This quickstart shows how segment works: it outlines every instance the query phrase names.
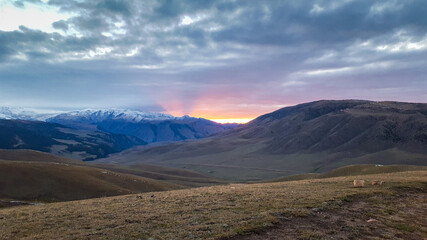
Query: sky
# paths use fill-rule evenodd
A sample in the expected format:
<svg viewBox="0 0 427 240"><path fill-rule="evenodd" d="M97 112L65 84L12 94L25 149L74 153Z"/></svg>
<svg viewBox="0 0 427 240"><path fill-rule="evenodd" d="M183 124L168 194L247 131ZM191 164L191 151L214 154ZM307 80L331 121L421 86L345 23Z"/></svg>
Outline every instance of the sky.
<svg viewBox="0 0 427 240"><path fill-rule="evenodd" d="M421 0L267 0L259 1L215 0L205 1L171 0L167 1L109 0L0 0L0 105L5 106L51 109L124 108L157 112L167 112L177 116L188 115L213 119L238 119L244 121L286 106L323 99L363 99L379 101L386 100L427 103L427 1Z"/></svg>

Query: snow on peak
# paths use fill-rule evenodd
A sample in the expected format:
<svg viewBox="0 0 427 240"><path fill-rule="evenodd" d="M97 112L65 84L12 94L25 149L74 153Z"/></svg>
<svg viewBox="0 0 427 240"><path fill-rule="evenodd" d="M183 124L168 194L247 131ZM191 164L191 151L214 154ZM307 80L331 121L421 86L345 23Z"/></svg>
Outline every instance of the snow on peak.
<svg viewBox="0 0 427 240"><path fill-rule="evenodd" d="M131 122L162 120L184 120L192 118L188 116L178 117L165 113L147 112L125 109L88 109L68 111L60 111L25 108L4 107L0 107L0 119L11 119L28 120L49 121L47 122L66 121L99 122L106 120L121 120Z"/></svg>
<svg viewBox="0 0 427 240"><path fill-rule="evenodd" d="M0 107L0 119L14 119L25 120L40 121L44 121L49 118L53 117L61 113L61 111L45 110L29 108L15 107Z"/></svg>
<svg viewBox="0 0 427 240"><path fill-rule="evenodd" d="M75 121L98 122L106 120L120 120L132 122L139 122L143 120L166 120L179 119L171 115L163 113L143 112L139 111L124 109L84 109L60 114L51 119L62 120Z"/></svg>

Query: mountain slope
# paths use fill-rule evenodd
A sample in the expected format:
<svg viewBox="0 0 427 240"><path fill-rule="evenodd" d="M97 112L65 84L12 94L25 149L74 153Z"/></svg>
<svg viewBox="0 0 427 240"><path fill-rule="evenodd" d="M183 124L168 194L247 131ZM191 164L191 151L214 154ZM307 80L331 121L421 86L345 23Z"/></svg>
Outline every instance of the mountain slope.
<svg viewBox="0 0 427 240"><path fill-rule="evenodd" d="M114 155L99 162L113 162L126 164L133 163L145 163L176 167L184 167L194 170L209 173L215 176L235 180L253 180L271 178L301 173L326 171L338 167L353 164L404 164L427 165L427 104L388 102L377 102L354 100L343 100L341 101L318 101L280 109L272 113L261 116L249 123L231 130L220 133L212 137L195 141L189 141L158 146L142 146L127 150L119 155Z"/></svg>
<svg viewBox="0 0 427 240"><path fill-rule="evenodd" d="M48 119L46 121L60 124L72 127L84 129L96 129L111 133L122 134L139 138L148 143L170 141L179 141L189 139L193 139L202 138L222 131L231 127L229 126L216 123L205 119L189 117L190 116L176 117L168 114L156 113L146 113L137 111L125 110L119 110L87 110L64 113Z"/></svg>
<svg viewBox="0 0 427 240"><path fill-rule="evenodd" d="M146 112L124 109L91 109L71 111L66 112L62 111L41 110L25 108L0 107L0 119L13 120L38 121L60 124L69 128L88 131L100 131L108 133L124 135L137 138L147 143L160 142L179 141L189 139L196 139L206 137L236 126L238 124L219 124L206 119L189 117L190 116L176 117L169 114L161 113Z"/></svg>
<svg viewBox="0 0 427 240"><path fill-rule="evenodd" d="M118 152L133 146L145 144L145 142L137 138L123 135L107 133L99 131L86 131L70 128L59 124L36 121L12 120L0 120L0 148L7 149L29 149L52 153L56 155L68 157L83 160L92 160L100 157L104 157L112 153Z"/></svg>

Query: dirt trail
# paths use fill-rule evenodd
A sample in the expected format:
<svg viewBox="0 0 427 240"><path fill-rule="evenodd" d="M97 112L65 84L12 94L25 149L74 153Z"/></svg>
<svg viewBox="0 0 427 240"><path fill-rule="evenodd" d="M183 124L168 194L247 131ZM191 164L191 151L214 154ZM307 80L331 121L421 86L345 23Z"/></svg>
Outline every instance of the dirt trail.
<svg viewBox="0 0 427 240"><path fill-rule="evenodd" d="M281 221L272 228L263 230L259 232L244 236L237 236L228 240L238 240L309 239L399 239L412 240L427 239L427 222L425 217L427 216L427 192L425 188L419 189L398 189L394 195L387 195L383 194L366 197L356 197L343 202L324 203L325 208L319 209L312 209L313 213L307 217L285 216L279 216Z"/></svg>

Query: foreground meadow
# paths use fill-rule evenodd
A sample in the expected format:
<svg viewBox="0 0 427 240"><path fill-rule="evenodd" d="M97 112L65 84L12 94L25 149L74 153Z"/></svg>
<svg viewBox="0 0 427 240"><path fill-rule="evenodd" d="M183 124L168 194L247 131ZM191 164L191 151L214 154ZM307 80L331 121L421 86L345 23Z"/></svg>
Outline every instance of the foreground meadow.
<svg viewBox="0 0 427 240"><path fill-rule="evenodd" d="M160 192L129 195L32 206L24 206L0 209L0 239L216 239L245 234L269 227L280 221L283 216L308 216L313 213L313 209L321 209L348 200L355 196L371 196L375 194L393 194L397 187L423 187L427 181L427 171L410 171L409 172L315 179L272 183L246 184L237 184ZM354 188L351 183L355 179L363 179L367 181L378 180L385 181L384 185L368 185L362 188Z"/></svg>

